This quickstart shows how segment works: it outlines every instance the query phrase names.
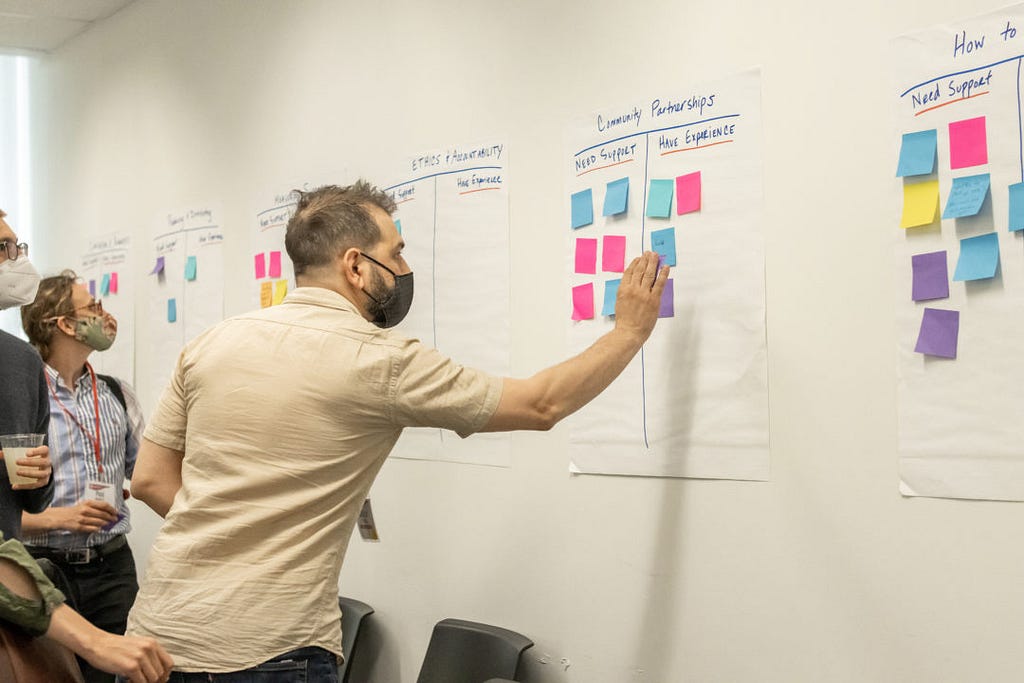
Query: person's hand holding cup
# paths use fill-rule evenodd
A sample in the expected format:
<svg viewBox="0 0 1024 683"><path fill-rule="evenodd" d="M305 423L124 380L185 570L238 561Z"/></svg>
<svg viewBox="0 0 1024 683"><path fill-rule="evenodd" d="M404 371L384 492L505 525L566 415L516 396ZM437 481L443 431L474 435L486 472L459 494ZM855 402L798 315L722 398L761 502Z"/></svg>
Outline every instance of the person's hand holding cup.
<svg viewBox="0 0 1024 683"><path fill-rule="evenodd" d="M52 470L48 447L43 445L44 434L10 434L0 436L0 447L11 485L14 490L25 490L41 488L48 483Z"/></svg>

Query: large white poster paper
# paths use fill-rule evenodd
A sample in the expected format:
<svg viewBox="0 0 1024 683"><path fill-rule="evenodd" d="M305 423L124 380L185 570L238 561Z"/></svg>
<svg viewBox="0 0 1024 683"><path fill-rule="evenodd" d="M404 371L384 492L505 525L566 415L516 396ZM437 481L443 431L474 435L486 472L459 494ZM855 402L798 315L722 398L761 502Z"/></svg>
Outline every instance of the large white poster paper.
<svg viewBox="0 0 1024 683"><path fill-rule="evenodd" d="M147 321L154 341L145 365L148 378L146 393L142 397L145 405L155 405L167 382L184 345L223 318L224 267L223 254L223 228L219 221L220 212L208 205L172 210L163 217L152 241L152 250L147 273L149 298Z"/></svg>
<svg viewBox="0 0 1024 683"><path fill-rule="evenodd" d="M404 254L415 275L415 296L411 312L396 330L434 347L461 364L501 376L509 373L509 233L507 147L502 142L475 145L453 146L411 158L400 180L387 188L399 206L394 216L406 243ZM466 440L440 430L416 428L405 430L393 453L393 457L507 466L510 458L510 440L507 434L480 434Z"/></svg>
<svg viewBox="0 0 1024 683"><path fill-rule="evenodd" d="M1019 418L1024 372L1017 347L1024 336L1024 221L1024 185L1024 133L1021 122L1024 49L1024 6L1018 6L898 38L894 43L896 134L893 139L893 197L890 229L896 237L895 253L898 347L899 467L902 492L906 495L983 499L1024 500L1024 422Z"/></svg>
<svg viewBox="0 0 1024 683"><path fill-rule="evenodd" d="M129 233L114 233L91 239L80 259L81 266L77 273L88 286L92 295L102 301L105 310L117 320L118 328L116 341L109 349L101 353L92 354L89 359L96 372L114 376L134 385L134 310L133 265L131 257L131 239Z"/></svg>
<svg viewBox="0 0 1024 683"><path fill-rule="evenodd" d="M569 291L565 291L572 352L579 352L613 327L614 288L624 265L643 250L657 250L673 268L657 327L642 351L604 394L571 418L570 453L572 471L585 473L765 480L769 476L767 358L765 335L760 93L760 72L750 71L718 82L658 93L580 117L571 128L567 165L567 202L564 225L569 238Z"/></svg>

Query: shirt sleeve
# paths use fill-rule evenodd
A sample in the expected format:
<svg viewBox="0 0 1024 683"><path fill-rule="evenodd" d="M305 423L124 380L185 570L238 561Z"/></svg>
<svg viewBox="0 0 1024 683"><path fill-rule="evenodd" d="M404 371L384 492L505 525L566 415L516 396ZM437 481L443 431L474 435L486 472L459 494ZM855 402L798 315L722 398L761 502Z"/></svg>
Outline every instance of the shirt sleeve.
<svg viewBox="0 0 1024 683"><path fill-rule="evenodd" d="M0 583L0 619L19 626L31 635L35 636L42 635L49 627L51 615L56 608L65 602L65 597L46 576L42 570L20 542L14 539L3 541L0 534L0 561L8 561L17 565L27 573L36 585L42 597L42 601L32 600L15 594Z"/></svg>
<svg viewBox="0 0 1024 683"><path fill-rule="evenodd" d="M118 380L125 398L127 422L126 438L125 467L126 476L130 479L133 472L142 435L145 428L145 423L141 407L133 387L126 382Z"/></svg>
<svg viewBox="0 0 1024 683"><path fill-rule="evenodd" d="M144 437L149 440L171 450L184 451L187 422L187 415L185 397L185 358L187 349L180 354L175 370L154 414L145 429Z"/></svg>
<svg viewBox="0 0 1024 683"><path fill-rule="evenodd" d="M419 341L411 340L404 345L391 385L394 392L392 399L394 421L401 426L414 426L450 429L463 438L481 430L496 410L500 399L503 383L501 378L457 364L434 349L423 346Z"/></svg>
<svg viewBox="0 0 1024 683"><path fill-rule="evenodd" d="M15 491L15 496L21 509L32 514L40 513L51 504L54 494L54 477L52 472L49 481L41 488ZM35 433L44 433L44 444L48 445L49 438L50 408L48 390L42 365L41 359L38 363L39 370L38 375L37 402L34 419Z"/></svg>

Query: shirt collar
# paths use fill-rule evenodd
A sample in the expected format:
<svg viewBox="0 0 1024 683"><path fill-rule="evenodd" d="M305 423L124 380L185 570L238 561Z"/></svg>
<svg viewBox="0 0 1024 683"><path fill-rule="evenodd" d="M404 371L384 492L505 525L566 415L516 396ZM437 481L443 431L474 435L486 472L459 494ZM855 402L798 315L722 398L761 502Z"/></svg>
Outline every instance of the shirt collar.
<svg viewBox="0 0 1024 683"><path fill-rule="evenodd" d="M339 293L322 287L308 286L297 288L288 293L282 303L286 304L293 303L318 306L351 312L362 318L361 314L355 305Z"/></svg>
<svg viewBox="0 0 1024 683"><path fill-rule="evenodd" d="M58 388L66 389L74 393L74 391L67 387L57 370L44 362L44 371L54 386ZM89 370L84 370L76 383L76 387L80 387L91 381Z"/></svg>

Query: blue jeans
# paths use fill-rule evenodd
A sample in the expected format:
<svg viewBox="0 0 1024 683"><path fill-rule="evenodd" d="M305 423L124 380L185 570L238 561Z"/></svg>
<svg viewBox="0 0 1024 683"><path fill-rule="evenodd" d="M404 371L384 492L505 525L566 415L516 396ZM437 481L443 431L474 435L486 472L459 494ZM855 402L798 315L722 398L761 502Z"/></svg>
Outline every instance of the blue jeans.
<svg viewBox="0 0 1024 683"><path fill-rule="evenodd" d="M172 672L168 683L338 683L337 660L335 655L321 648L315 647L306 647L286 653L254 667L240 671L224 673Z"/></svg>

